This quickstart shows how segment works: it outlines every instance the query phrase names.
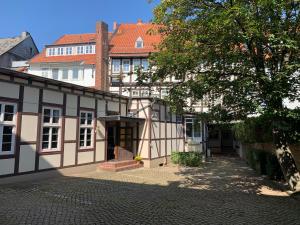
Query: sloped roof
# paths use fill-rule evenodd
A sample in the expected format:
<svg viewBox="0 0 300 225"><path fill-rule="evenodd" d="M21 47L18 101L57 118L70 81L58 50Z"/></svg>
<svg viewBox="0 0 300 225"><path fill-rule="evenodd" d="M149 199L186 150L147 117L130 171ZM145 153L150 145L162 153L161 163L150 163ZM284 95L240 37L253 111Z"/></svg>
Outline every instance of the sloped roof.
<svg viewBox="0 0 300 225"><path fill-rule="evenodd" d="M17 45L27 38L29 36L16 36L18 37L6 38L0 38L0 55L4 54L5 53L16 46Z"/></svg>
<svg viewBox="0 0 300 225"><path fill-rule="evenodd" d="M30 60L30 63L56 63L61 62L59 63L66 62L82 62L85 64L95 64L96 62L96 55L94 54L88 54L74 55L56 56L47 56L46 58L46 50L44 49L42 53L39 54Z"/></svg>
<svg viewBox="0 0 300 225"><path fill-rule="evenodd" d="M162 39L160 34L158 32L159 26L154 24L148 23L140 23L134 24L121 24L118 28L116 32L114 33L110 42L110 55L123 55L129 54L140 55L147 54L157 51L155 47L160 43ZM140 36L143 41L143 48L135 48L135 42Z"/></svg>
<svg viewBox="0 0 300 225"><path fill-rule="evenodd" d="M94 33L88 33L84 34L68 34L64 35L54 42L52 45L61 45L76 44L93 43L97 42L96 41L96 34ZM50 44L49 46L51 46Z"/></svg>

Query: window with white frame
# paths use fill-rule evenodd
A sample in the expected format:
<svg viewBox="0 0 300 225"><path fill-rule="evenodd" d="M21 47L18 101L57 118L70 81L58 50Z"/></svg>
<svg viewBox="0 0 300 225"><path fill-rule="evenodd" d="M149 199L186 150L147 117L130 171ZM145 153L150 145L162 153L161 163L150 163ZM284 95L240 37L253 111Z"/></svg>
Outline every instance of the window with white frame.
<svg viewBox="0 0 300 225"><path fill-rule="evenodd" d="M130 72L130 60L128 59L123 59L122 62L122 68L123 72Z"/></svg>
<svg viewBox="0 0 300 225"><path fill-rule="evenodd" d="M40 69L42 70L42 76L47 78L48 76L48 68L44 68Z"/></svg>
<svg viewBox="0 0 300 225"><path fill-rule="evenodd" d="M161 98L164 98L169 95L169 90L167 89L161 89Z"/></svg>
<svg viewBox="0 0 300 225"><path fill-rule="evenodd" d="M150 92L148 91L150 90L142 90L141 92L141 96L144 97L149 97Z"/></svg>
<svg viewBox="0 0 300 225"><path fill-rule="evenodd" d="M48 55L50 56L54 56L56 53L56 49L54 48L49 48L48 51Z"/></svg>
<svg viewBox="0 0 300 225"><path fill-rule="evenodd" d="M77 54L84 54L84 46L77 46Z"/></svg>
<svg viewBox="0 0 300 225"><path fill-rule="evenodd" d="M67 68L64 68L62 71L62 78L63 80L67 80L68 78L68 72L69 72Z"/></svg>
<svg viewBox="0 0 300 225"><path fill-rule="evenodd" d="M135 43L135 47L138 48L143 48L144 46L143 39L140 37L139 36Z"/></svg>
<svg viewBox="0 0 300 225"><path fill-rule="evenodd" d="M93 46L92 45L89 45L85 46L85 53L88 54L92 54L93 52Z"/></svg>
<svg viewBox="0 0 300 225"><path fill-rule="evenodd" d="M80 148L86 148L93 147L93 141L94 121L93 123L94 114L93 112L85 111L81 111L80 114L80 131L79 144Z"/></svg>
<svg viewBox="0 0 300 225"><path fill-rule="evenodd" d="M148 59L142 59L142 70L144 71L148 71L149 67Z"/></svg>
<svg viewBox="0 0 300 225"><path fill-rule="evenodd" d="M79 78L79 72L78 68L73 68L73 72L72 77L73 80L78 80Z"/></svg>
<svg viewBox="0 0 300 225"><path fill-rule="evenodd" d="M14 154L15 139L16 121L16 111L17 107L16 104L3 102L0 102L0 155Z"/></svg>
<svg viewBox="0 0 300 225"><path fill-rule="evenodd" d="M61 109L58 108L44 107L43 110L42 132L42 134L41 147L43 151L58 151L59 149L60 138L61 126L61 117L60 119L61 113Z"/></svg>
<svg viewBox="0 0 300 225"><path fill-rule="evenodd" d="M65 48L61 47L57 49L57 55L63 55L64 53L64 49Z"/></svg>
<svg viewBox="0 0 300 225"><path fill-rule="evenodd" d="M120 71L120 60L114 59L112 61L112 72L115 73L119 73Z"/></svg>
<svg viewBox="0 0 300 225"><path fill-rule="evenodd" d="M134 59L133 62L133 67L134 71L137 71L139 68L141 64L140 59Z"/></svg>
<svg viewBox="0 0 300 225"><path fill-rule="evenodd" d="M200 138L201 136L201 121L195 118L186 118L185 121L185 128L186 138L189 139L193 139Z"/></svg>
<svg viewBox="0 0 300 225"><path fill-rule="evenodd" d="M137 90L132 90L132 97L139 97L139 91Z"/></svg>
<svg viewBox="0 0 300 225"><path fill-rule="evenodd" d="M72 55L72 51L73 51L72 47L66 47L66 55Z"/></svg>
<svg viewBox="0 0 300 225"><path fill-rule="evenodd" d="M59 76L59 69L55 68L53 69L52 70L52 78L56 80L58 80Z"/></svg>

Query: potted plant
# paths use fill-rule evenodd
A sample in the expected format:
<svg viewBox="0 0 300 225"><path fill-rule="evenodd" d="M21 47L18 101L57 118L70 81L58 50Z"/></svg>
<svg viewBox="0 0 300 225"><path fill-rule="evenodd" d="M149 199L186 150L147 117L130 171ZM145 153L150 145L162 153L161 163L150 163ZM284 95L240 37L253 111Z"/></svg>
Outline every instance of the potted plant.
<svg viewBox="0 0 300 225"><path fill-rule="evenodd" d="M134 160L139 164L142 164L142 157L140 155L136 155L138 156L135 156Z"/></svg>

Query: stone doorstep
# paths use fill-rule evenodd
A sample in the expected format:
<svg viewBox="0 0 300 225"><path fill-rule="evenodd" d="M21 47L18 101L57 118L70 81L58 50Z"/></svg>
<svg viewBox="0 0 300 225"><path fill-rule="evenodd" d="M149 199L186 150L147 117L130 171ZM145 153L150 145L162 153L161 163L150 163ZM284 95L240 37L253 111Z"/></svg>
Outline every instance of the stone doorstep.
<svg viewBox="0 0 300 225"><path fill-rule="evenodd" d="M108 162L100 163L97 169L100 170L104 170L116 172L126 170L139 168L144 166L138 163L134 160L126 160L128 161L112 162Z"/></svg>

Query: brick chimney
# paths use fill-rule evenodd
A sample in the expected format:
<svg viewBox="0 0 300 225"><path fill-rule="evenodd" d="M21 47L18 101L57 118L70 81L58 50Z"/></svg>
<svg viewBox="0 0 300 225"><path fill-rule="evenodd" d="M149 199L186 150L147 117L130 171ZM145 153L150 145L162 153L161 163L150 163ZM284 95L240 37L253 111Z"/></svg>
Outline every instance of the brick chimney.
<svg viewBox="0 0 300 225"><path fill-rule="evenodd" d="M109 90L108 75L108 50L109 46L108 37L108 26L105 22L100 21L96 23L96 57L95 84L95 88L99 90L107 91Z"/></svg>

